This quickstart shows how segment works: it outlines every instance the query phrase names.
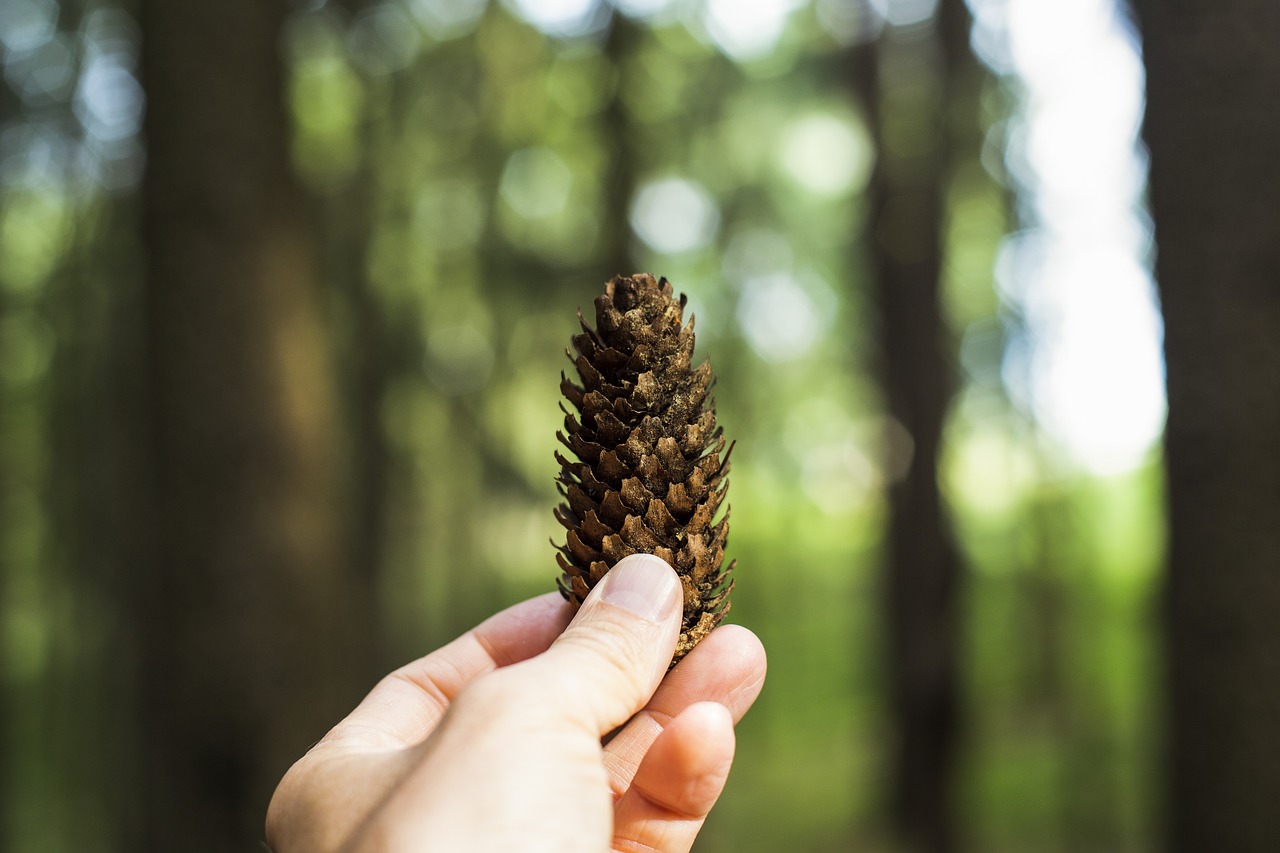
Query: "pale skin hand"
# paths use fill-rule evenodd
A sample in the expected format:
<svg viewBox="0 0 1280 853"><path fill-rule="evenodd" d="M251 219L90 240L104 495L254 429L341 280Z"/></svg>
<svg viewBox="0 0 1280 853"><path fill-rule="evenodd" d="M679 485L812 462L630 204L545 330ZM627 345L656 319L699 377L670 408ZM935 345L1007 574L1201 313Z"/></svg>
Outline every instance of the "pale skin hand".
<svg viewBox="0 0 1280 853"><path fill-rule="evenodd" d="M679 583L672 569L655 556L637 555L619 562L576 614L554 593L512 606L441 649L392 673L344 720L290 769L275 792L267 816L267 839L274 853L405 851L547 851L553 853L616 851L688 851L724 786L734 754L733 726L757 697L765 676L765 653L753 633L738 626L720 626L667 675L680 623Z"/></svg>

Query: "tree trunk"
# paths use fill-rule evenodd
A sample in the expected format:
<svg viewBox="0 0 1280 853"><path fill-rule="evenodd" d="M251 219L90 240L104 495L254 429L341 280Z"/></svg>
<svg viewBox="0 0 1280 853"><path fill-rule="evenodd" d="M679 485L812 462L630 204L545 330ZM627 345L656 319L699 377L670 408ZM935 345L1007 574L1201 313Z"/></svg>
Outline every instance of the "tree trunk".
<svg viewBox="0 0 1280 853"><path fill-rule="evenodd" d="M1168 849L1175 851L1269 851L1280 849L1280 629L1280 311L1280 173L1275 160L1280 147L1280 50L1280 6L1270 0L1227 0L1211 3L1135 0L1143 31L1148 93L1145 135L1150 154L1151 201L1158 245L1156 271L1163 310L1169 412L1165 442L1170 526L1166 610L1170 689Z"/></svg>
<svg viewBox="0 0 1280 853"><path fill-rule="evenodd" d="M952 361L941 301L943 203L953 145L947 116L961 55L967 48L968 20L962 1L945 0L931 34L886 28L876 42L861 50L855 74L879 153L870 186L871 257L875 298L880 317L880 379L891 424L885 438L889 471L897 477L890 485L887 543L888 659L892 711L897 730L892 787L894 828L905 851L947 853L957 846L950 790L957 730L959 627L958 601L961 567L939 489L937 468L947 410L953 393ZM919 77L902 80L904 67ZM914 128L912 139L903 138L903 128Z"/></svg>
<svg viewBox="0 0 1280 853"><path fill-rule="evenodd" d="M358 164L341 189L312 202L325 247L319 254L331 287L340 298L348 327L341 337L346 356L340 372L341 395L346 402L344 433L348 441L348 558L363 595L351 605L363 607L362 621L372 627L379 620L378 591L385 569L388 478L392 465L383 427L383 406L394 369L395 331L377 297L368 273L374 224L380 211L378 162L397 162L388 150L386 124L375 119L373 103L380 103L389 115L398 116L406 112L400 92L407 87L401 74L380 80L363 75L366 107L359 120L360 151ZM388 631L368 631L360 652L380 672L402 664L388 649ZM370 0L348 0L342 5L352 18L371 6Z"/></svg>
<svg viewBox="0 0 1280 853"><path fill-rule="evenodd" d="M609 155L608 177L604 187L605 198L601 207L600 252L602 263L590 265L595 274L582 284L598 288L616 275L630 275L639 271L634 269L631 248L633 237L630 221L630 207L636 188L636 172L638 152L632 140L635 135L631 113L624 100L628 62L643 36L640 26L615 10L605 44L605 53L615 73L615 89L603 113L604 137L608 141Z"/></svg>
<svg viewBox="0 0 1280 853"><path fill-rule="evenodd" d="M289 168L280 38L288 4L255 0L150 0L141 4L143 85L147 93L148 165L144 188L151 391L154 558L137 614L146 638L141 682L150 850L245 850L259 837L269 792L288 765L355 701L368 673L355 650L364 646L354 602L365 594L346 567L331 359L298 190Z"/></svg>

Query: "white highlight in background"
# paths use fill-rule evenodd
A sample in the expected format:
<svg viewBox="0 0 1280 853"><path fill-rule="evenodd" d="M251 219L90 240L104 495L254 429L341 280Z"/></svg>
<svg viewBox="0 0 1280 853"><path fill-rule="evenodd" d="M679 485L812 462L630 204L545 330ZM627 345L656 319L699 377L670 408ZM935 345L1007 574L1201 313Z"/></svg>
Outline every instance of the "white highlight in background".
<svg viewBox="0 0 1280 853"><path fill-rule="evenodd" d="M701 184L678 177L669 177L645 184L637 193L630 209L631 225L636 234L655 251L664 254L677 254L700 248L710 243L717 233L720 220L718 207L713 197Z"/></svg>
<svg viewBox="0 0 1280 853"><path fill-rule="evenodd" d="M791 15L802 3L798 0L752 0L746 3L739 0L706 0L704 8L704 24L709 35L725 54L738 61L746 61L769 55L781 37Z"/></svg>
<svg viewBox="0 0 1280 853"><path fill-rule="evenodd" d="M1098 474L1116 474L1141 464L1162 433L1165 405L1161 347L1162 327L1150 274L1144 266L1150 243L1150 231L1140 212L1146 165L1137 142L1145 83L1137 49L1110 0L1082 0L1059 4L1033 0L979 0L973 4L978 22L977 44L997 47L989 58L997 69L1017 72L1025 87L1024 104L1010 144L1008 167L1028 193L1036 228L1011 238L1002 251L998 280L1005 296L1020 307L1030 332L1030 347L1014 348L1008 357L1029 359L1028 370L1005 373L1027 379L1010 390L1028 404L1042 425L1086 467Z"/></svg>

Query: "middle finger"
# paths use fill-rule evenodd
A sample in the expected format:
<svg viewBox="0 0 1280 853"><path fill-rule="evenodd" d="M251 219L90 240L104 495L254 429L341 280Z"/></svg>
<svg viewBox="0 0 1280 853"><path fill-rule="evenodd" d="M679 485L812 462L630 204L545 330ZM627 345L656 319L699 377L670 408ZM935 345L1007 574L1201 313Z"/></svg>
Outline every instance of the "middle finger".
<svg viewBox="0 0 1280 853"><path fill-rule="evenodd" d="M621 728L604 748L604 761L615 800L626 791L649 748L670 721L692 704L703 701L719 702L729 710L735 723L742 718L761 690L766 670L765 653L759 641L751 631L738 625L726 625L718 628L705 638L664 680L646 706Z"/></svg>

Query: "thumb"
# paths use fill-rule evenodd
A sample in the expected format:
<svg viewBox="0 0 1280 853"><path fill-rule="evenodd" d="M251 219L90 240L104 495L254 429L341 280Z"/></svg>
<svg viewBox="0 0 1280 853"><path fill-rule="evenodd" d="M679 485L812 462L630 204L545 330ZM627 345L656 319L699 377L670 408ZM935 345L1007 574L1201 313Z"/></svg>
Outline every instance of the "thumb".
<svg viewBox="0 0 1280 853"><path fill-rule="evenodd" d="M665 561L650 554L635 554L620 560L588 595L571 624L546 652L526 664L553 690L539 691L557 703L557 709L598 737L620 725L646 704L667 670L673 654L681 622L683 595L679 577Z"/></svg>

